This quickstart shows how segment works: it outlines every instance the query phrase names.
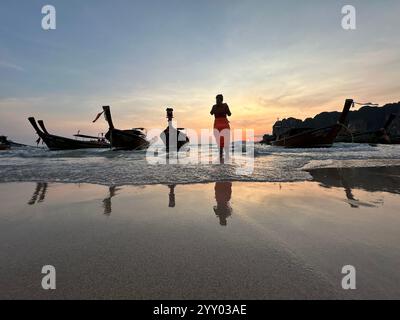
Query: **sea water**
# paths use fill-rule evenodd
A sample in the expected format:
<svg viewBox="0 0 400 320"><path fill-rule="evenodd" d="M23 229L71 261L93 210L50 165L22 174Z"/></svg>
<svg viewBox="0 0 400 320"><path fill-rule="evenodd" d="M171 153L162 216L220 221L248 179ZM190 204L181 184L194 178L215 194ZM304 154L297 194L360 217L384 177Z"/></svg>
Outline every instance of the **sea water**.
<svg viewBox="0 0 400 320"><path fill-rule="evenodd" d="M254 153L242 154L238 158L238 152L234 153L231 159L222 164L218 160L218 152L216 146L211 146L205 150L196 145L191 145L179 154L179 160L172 154L166 161L166 155L162 148L155 154L149 154L145 151L113 151L108 149L57 151L50 151L45 148L25 147L0 152L0 182L11 182L26 181L39 182L92 183L106 185L178 184L223 181L240 181L281 182L311 180L311 175L306 171L315 168L344 167L363 167L400 165L400 145L381 145L373 146L366 144L335 144L332 148L310 149L287 149L266 145L254 144ZM251 170L243 173L237 170L243 160L248 162Z"/></svg>

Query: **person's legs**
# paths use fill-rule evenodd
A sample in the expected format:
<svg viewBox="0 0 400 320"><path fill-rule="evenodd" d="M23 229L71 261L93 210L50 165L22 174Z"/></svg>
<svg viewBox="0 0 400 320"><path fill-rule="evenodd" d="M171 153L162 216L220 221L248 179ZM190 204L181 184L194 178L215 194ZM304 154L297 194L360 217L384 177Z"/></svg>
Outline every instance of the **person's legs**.
<svg viewBox="0 0 400 320"><path fill-rule="evenodd" d="M223 157L224 143L224 138L221 133L221 129L220 131L218 128L214 128L214 135L217 145L219 153L219 157L221 158Z"/></svg>
<svg viewBox="0 0 400 320"><path fill-rule="evenodd" d="M224 154L224 148L220 146L219 149L219 154L220 158L223 158Z"/></svg>
<svg viewBox="0 0 400 320"><path fill-rule="evenodd" d="M224 153L227 159L230 155L230 130L229 126L228 128L225 127L219 131L220 137L220 153L223 158Z"/></svg>
<svg viewBox="0 0 400 320"><path fill-rule="evenodd" d="M218 146L219 154L220 158L223 158L225 152L226 157L229 158L230 152L230 129L229 124L226 119L222 120L216 120L214 126L214 135Z"/></svg>
<svg viewBox="0 0 400 320"><path fill-rule="evenodd" d="M224 145L223 150L224 148L226 158L229 158L230 156L230 150L231 146L230 137L230 129L226 129L223 131L227 131L225 135L224 136L225 142L224 140Z"/></svg>

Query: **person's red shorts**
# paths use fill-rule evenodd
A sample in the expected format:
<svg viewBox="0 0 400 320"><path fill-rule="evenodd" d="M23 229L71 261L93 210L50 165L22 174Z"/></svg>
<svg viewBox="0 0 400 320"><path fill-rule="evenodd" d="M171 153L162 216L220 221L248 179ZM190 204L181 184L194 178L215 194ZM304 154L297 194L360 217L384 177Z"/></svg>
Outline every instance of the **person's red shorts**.
<svg viewBox="0 0 400 320"><path fill-rule="evenodd" d="M216 138L218 144L219 143L219 148L223 148L225 144L225 140L223 134L219 134L221 131L226 130L224 129L230 130L230 127L228 119L224 117L225 118L215 118L214 125L214 129L218 130L218 134L217 134L215 133ZM219 136L219 139L217 139L218 138Z"/></svg>

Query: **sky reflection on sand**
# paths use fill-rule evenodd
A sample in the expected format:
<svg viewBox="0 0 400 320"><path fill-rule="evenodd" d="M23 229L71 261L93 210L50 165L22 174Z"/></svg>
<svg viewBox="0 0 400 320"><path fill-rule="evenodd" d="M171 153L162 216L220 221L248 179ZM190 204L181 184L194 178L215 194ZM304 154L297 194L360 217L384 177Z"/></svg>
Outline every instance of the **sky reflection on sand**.
<svg viewBox="0 0 400 320"><path fill-rule="evenodd" d="M400 258L399 168L357 169L322 169L311 172L315 182L271 183L224 182L190 185L166 185L107 187L87 184L27 183L0 184L2 207L0 218L0 246L3 253L1 260L2 298L211 298L400 298L400 276L397 272ZM45 264L55 264L58 273L57 289L53 294L40 289L40 267ZM353 264L357 270L357 290L344 292L340 287L341 267L347 264Z"/></svg>

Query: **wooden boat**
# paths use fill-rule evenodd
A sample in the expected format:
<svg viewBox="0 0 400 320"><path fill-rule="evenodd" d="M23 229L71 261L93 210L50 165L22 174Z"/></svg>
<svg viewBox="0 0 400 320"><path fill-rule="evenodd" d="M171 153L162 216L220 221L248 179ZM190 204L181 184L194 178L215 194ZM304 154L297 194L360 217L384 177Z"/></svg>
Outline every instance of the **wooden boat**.
<svg viewBox="0 0 400 320"><path fill-rule="evenodd" d="M189 143L189 139L186 134L182 132L185 128L176 128L174 127L172 122L173 116L173 109L171 108L167 108L166 110L167 114L168 124L167 128L161 133L160 137L162 140L165 146L167 151L179 151L185 144ZM171 144L170 142L170 137L172 137L172 139L176 140L175 142L171 140L172 142Z"/></svg>
<svg viewBox="0 0 400 320"><path fill-rule="evenodd" d="M387 120L384 126L378 130L363 132L347 133L349 134L337 136L336 142L357 143L381 144L388 144L392 143L389 135L388 134L388 130L391 124L396 117L396 114L391 114Z"/></svg>
<svg viewBox="0 0 400 320"><path fill-rule="evenodd" d="M42 120L38 120L39 128L34 117L27 118L39 136L38 143L40 142L40 139L45 143L50 150L73 150L78 149L101 148L109 148L110 144L103 139L95 137L91 140L82 140L74 139L53 135L48 132Z"/></svg>
<svg viewBox="0 0 400 320"><path fill-rule="evenodd" d="M125 130L116 129L113 124L110 110L110 106L103 106L103 110L105 118L108 123L109 127L109 131L105 135L106 139L110 141L111 145L114 149L123 150L143 150L148 148L150 144L146 137L145 128L136 128Z"/></svg>
<svg viewBox="0 0 400 320"><path fill-rule="evenodd" d="M6 136L0 136L0 150L6 150L10 149L11 146L10 145L9 141L8 141Z"/></svg>
<svg viewBox="0 0 400 320"><path fill-rule="evenodd" d="M0 136L0 150L6 150L11 148L12 147L25 147L26 145L14 142L15 141L8 140L6 136Z"/></svg>
<svg viewBox="0 0 400 320"><path fill-rule="evenodd" d="M343 110L337 123L323 128L294 128L290 129L282 134L278 136L276 140L271 143L275 146L280 146L288 148L312 148L331 147L337 135L343 126L350 109L353 106L354 102L352 99L347 99L344 106Z"/></svg>

